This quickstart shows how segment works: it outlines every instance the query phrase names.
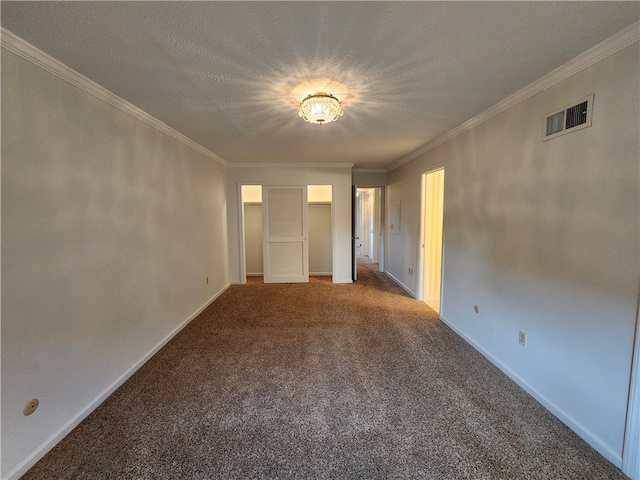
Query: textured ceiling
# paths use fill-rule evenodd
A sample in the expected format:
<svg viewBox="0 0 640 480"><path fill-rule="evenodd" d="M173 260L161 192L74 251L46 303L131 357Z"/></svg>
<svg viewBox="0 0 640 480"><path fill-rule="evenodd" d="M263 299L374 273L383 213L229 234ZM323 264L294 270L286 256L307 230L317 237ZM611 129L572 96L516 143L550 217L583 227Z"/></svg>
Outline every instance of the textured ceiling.
<svg viewBox="0 0 640 480"><path fill-rule="evenodd" d="M230 162L350 162L361 168L384 168L403 158L640 18L640 2L9 2L1 2L2 26ZM331 80L337 83L345 113L337 122L321 126L304 123L297 115L297 101L316 88L328 89Z"/></svg>

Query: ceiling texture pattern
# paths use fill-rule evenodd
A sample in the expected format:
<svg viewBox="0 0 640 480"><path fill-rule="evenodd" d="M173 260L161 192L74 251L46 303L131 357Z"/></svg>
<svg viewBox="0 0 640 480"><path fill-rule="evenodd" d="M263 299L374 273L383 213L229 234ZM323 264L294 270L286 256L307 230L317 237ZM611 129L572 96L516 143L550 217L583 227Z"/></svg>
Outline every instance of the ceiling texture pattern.
<svg viewBox="0 0 640 480"><path fill-rule="evenodd" d="M1 2L1 26L183 134L229 162L355 163L357 168L386 168L640 19L640 2L152 2ZM322 126L305 123L297 114L300 99L317 90L335 94L343 103L344 113L336 122Z"/></svg>

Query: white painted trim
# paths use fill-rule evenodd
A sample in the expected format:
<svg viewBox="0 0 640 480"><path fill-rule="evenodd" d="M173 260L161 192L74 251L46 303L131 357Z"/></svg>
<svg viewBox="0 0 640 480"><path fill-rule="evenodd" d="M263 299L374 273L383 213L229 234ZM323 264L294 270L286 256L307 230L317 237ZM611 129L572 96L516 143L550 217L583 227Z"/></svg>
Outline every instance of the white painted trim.
<svg viewBox="0 0 640 480"><path fill-rule="evenodd" d="M332 272L309 272L309 276L331 276L333 275Z"/></svg>
<svg viewBox="0 0 640 480"><path fill-rule="evenodd" d="M347 168L351 169L355 163L267 163L245 162L230 162L227 167L234 168L249 168L253 169L258 168Z"/></svg>
<svg viewBox="0 0 640 480"><path fill-rule="evenodd" d="M386 271L382 273L384 273L399 286L413 298L416 299L416 294L398 279L390 273Z"/></svg>
<svg viewBox="0 0 640 480"><path fill-rule="evenodd" d="M118 388L123 384L141 367L184 328L223 293L229 288L230 284L228 283L171 332L102 392L71 419L5 476L2 480L15 479L23 475L39 460L67 435L101 404Z"/></svg>
<svg viewBox="0 0 640 480"><path fill-rule="evenodd" d="M387 170L392 171L413 160L469 130L558 83L640 40L640 22L636 22L618 33L579 55L572 60L547 74L476 116L468 120L452 130L428 143L424 146L391 165Z"/></svg>
<svg viewBox="0 0 640 480"><path fill-rule="evenodd" d="M61 79L157 130L167 135L224 166L228 166L228 162L221 157L170 127L164 123L123 99L47 54L4 28L0 28L1 35L0 45L8 51L55 75Z"/></svg>
<svg viewBox="0 0 640 480"><path fill-rule="evenodd" d="M620 469L622 461L622 457L609 449L600 438L570 416L515 373L471 338L465 334L446 319L440 315L440 320L444 323L498 368L561 421L571 429L604 457Z"/></svg>
<svg viewBox="0 0 640 480"><path fill-rule="evenodd" d="M640 291L636 317L636 327L634 348L628 405L627 410L627 417L622 462L622 471L633 480L640 480Z"/></svg>

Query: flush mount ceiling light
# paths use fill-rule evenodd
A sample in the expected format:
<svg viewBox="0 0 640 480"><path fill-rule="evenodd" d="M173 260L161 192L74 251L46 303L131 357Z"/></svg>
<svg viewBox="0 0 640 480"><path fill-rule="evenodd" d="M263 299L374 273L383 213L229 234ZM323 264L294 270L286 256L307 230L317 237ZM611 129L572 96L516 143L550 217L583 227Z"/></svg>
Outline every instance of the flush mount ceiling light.
<svg viewBox="0 0 640 480"><path fill-rule="evenodd" d="M300 102L299 116L307 122L321 125L327 123L334 121L343 114L341 103L337 98L330 94L322 92L317 92L306 97Z"/></svg>

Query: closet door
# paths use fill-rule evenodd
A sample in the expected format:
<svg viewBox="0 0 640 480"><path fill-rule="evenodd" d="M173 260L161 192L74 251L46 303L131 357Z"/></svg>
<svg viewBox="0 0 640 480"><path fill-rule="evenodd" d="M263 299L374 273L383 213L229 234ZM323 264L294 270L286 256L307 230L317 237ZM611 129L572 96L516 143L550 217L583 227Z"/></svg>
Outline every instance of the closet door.
<svg viewBox="0 0 640 480"><path fill-rule="evenodd" d="M263 186L262 190L263 226L263 243L264 283L304 283L309 281L308 256L307 186Z"/></svg>

